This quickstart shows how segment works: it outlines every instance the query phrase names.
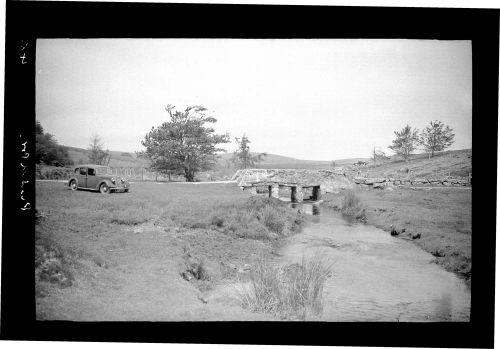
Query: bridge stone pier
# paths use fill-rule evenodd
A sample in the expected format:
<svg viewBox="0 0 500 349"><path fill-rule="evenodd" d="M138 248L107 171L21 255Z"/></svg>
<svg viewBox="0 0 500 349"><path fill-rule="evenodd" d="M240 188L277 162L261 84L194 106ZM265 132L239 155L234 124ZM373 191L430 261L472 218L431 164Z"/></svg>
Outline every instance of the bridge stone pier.
<svg viewBox="0 0 500 349"><path fill-rule="evenodd" d="M337 192L342 189L352 188L355 184L343 172L332 170L314 170L292 169L247 169L237 171L233 178L243 190L248 191L252 194L267 193L269 197L280 198L280 189L289 188L290 198L292 202L302 202L306 196L306 192L311 194L310 199L316 201L320 200L322 192Z"/></svg>

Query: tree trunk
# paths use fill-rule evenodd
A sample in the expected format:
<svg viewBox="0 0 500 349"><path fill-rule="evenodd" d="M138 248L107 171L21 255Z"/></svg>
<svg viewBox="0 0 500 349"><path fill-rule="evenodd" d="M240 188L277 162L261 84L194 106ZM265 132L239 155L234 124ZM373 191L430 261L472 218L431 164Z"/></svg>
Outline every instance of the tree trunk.
<svg viewBox="0 0 500 349"><path fill-rule="evenodd" d="M188 168L185 169L185 174L186 182L193 182L194 180L194 171L193 171Z"/></svg>

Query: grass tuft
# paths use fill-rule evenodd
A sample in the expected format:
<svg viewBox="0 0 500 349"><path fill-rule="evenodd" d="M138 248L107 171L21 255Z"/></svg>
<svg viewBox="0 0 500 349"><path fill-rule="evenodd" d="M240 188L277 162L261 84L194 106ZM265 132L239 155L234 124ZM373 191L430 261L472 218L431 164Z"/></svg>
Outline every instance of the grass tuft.
<svg viewBox="0 0 500 349"><path fill-rule="evenodd" d="M326 265L322 256L317 256L309 259L303 258L301 263L297 263L284 266L276 266L265 260L261 259L250 273L250 283L240 291L240 298L243 307L254 311L271 313L283 319L298 319L305 320L309 315L318 316L323 312L323 290L325 282L331 273L331 265Z"/></svg>
<svg viewBox="0 0 500 349"><path fill-rule="evenodd" d="M361 220L365 219L365 211L358 196L356 196L353 190L346 190L342 199L341 208L342 213L350 216L354 216L356 219Z"/></svg>

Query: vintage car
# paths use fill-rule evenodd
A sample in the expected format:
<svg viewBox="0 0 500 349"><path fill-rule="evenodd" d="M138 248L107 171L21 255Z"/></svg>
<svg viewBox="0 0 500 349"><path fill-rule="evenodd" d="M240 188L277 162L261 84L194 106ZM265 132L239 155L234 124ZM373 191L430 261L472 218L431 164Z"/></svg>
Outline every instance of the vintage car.
<svg viewBox="0 0 500 349"><path fill-rule="evenodd" d="M74 175L68 180L68 185L72 190L85 189L97 190L104 194L110 193L112 191L119 191L128 192L130 186L129 181L121 177L113 175L111 170L109 167L100 165L78 165L74 170Z"/></svg>

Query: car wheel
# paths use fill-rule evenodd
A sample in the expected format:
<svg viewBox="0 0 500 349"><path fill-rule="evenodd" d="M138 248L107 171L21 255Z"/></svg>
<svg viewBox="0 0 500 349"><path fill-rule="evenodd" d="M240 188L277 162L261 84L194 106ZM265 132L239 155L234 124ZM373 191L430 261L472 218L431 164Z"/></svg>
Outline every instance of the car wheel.
<svg viewBox="0 0 500 349"><path fill-rule="evenodd" d="M103 183L99 188L100 192L103 194L109 194L110 192L109 186L107 184Z"/></svg>
<svg viewBox="0 0 500 349"><path fill-rule="evenodd" d="M70 186L71 190L77 190L78 188L77 184L75 180L73 180L72 182L71 180Z"/></svg>

